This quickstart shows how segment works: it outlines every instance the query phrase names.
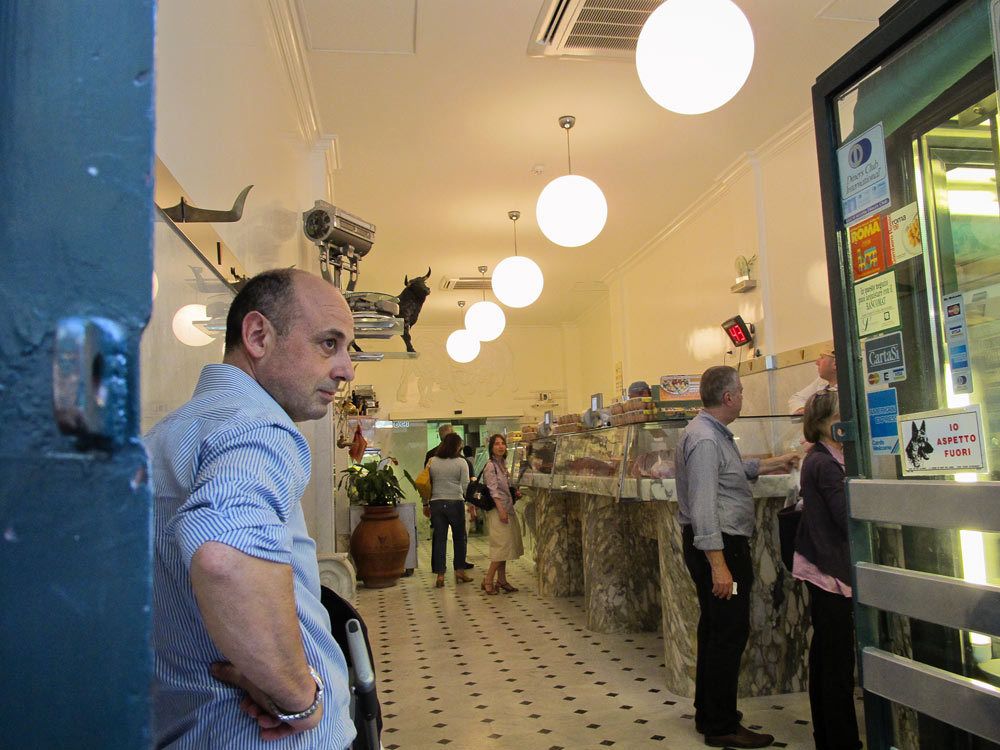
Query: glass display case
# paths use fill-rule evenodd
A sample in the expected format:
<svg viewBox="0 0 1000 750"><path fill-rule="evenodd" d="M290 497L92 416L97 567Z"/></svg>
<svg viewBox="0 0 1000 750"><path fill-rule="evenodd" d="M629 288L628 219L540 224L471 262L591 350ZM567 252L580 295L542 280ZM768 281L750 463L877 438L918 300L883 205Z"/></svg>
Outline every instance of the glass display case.
<svg viewBox="0 0 1000 750"><path fill-rule="evenodd" d="M556 446L552 488L570 492L611 496L616 497L619 493L622 464L625 455L630 426L620 426L559 435L556 439Z"/></svg>
<svg viewBox="0 0 1000 750"><path fill-rule="evenodd" d="M570 492L610 496L625 501L674 500L675 451L688 420L684 418L668 419L567 434L515 444L510 465L512 475L521 486L549 488ZM730 426L742 455L746 458L764 458L802 449L802 419L798 416L751 416L740 418ZM754 484L754 495L758 497L784 496L792 486L789 474L761 476ZM519 465L524 469L518 482L516 469Z"/></svg>
<svg viewBox="0 0 1000 750"><path fill-rule="evenodd" d="M556 439L552 437L534 439L532 442L514 443L508 453L511 462L508 466L514 483L519 486L547 489L551 487L552 475L556 450Z"/></svg>
<svg viewBox="0 0 1000 750"><path fill-rule="evenodd" d="M688 419L672 419L667 421L649 422L630 425L626 456L624 464L620 498L628 500L673 500L673 479L675 475L675 452L684 428L688 424Z"/></svg>

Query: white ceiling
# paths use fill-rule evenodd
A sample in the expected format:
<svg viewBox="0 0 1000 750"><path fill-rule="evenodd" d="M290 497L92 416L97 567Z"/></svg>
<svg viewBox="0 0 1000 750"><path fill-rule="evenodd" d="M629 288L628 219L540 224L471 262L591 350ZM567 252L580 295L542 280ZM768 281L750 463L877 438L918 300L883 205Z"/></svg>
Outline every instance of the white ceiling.
<svg viewBox="0 0 1000 750"><path fill-rule="evenodd" d="M476 299L474 293L439 290L442 277L475 276L478 264L493 266L514 248L508 209L522 211L518 227L518 250L540 264L547 282L540 301L523 310L508 311L508 324L541 324L569 320L599 298L599 281L693 202L731 164L810 109L814 78L876 27L873 20L892 4L888 0L736 0L754 28L757 55L749 80L734 100L713 113L685 118L657 107L642 90L631 61L529 58L526 48L544 0L297 0L323 132L335 135L341 164L334 181L335 204L377 225L376 245L363 262L359 288L398 293L405 275L421 274L432 266L432 292L420 319L426 324L459 324L458 299ZM571 136L573 170L598 182L607 197L610 217L602 234L589 245L574 250L557 247L540 235L534 215L536 197L549 180L566 173L566 143L556 120L566 113L577 117Z"/></svg>

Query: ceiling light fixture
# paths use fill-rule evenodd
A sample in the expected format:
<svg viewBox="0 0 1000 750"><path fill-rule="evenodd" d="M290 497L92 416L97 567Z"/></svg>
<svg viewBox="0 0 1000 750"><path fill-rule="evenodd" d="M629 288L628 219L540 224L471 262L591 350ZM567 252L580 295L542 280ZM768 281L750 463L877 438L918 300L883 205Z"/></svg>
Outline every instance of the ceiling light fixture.
<svg viewBox="0 0 1000 750"><path fill-rule="evenodd" d="M215 339L197 327L194 322L204 323L210 319L206 305L200 304L187 304L178 309L172 320L172 330L176 338L185 345L193 347L199 347L212 343Z"/></svg>
<svg viewBox="0 0 1000 750"><path fill-rule="evenodd" d="M466 329L459 329L452 332L446 340L446 350L451 359L458 363L467 363L476 359L480 352L480 341ZM465 301L457 301L460 309L465 306Z"/></svg>
<svg viewBox="0 0 1000 750"><path fill-rule="evenodd" d="M503 305L514 308L523 308L535 302L542 292L544 285L544 277L538 265L530 259L517 254L516 222L520 217L520 211L513 210L508 212L508 217L512 220L514 229L514 255L504 259L495 268L492 275L492 286L494 294Z"/></svg>
<svg viewBox="0 0 1000 750"><path fill-rule="evenodd" d="M646 21L638 37L636 51L636 67L641 84L649 96L660 106L680 114L700 114L717 109L734 97L746 82L754 60L754 41L751 26L743 11L730 0L666 0Z"/></svg>
<svg viewBox="0 0 1000 750"><path fill-rule="evenodd" d="M504 332L506 322L504 312L500 306L485 299L485 288L483 294L483 300L471 305L465 315L465 328L482 342L494 341ZM485 277L487 266L483 265L478 267L479 272Z"/></svg>
<svg viewBox="0 0 1000 750"><path fill-rule="evenodd" d="M567 145L568 174L557 178L548 183L539 196L536 206L536 216L540 229L549 240L564 247L577 247L587 244L599 235L607 220L607 203L603 193L596 183L585 177L572 174L569 138L569 130L575 125L575 116L567 115L559 118L559 125L566 131Z"/></svg>

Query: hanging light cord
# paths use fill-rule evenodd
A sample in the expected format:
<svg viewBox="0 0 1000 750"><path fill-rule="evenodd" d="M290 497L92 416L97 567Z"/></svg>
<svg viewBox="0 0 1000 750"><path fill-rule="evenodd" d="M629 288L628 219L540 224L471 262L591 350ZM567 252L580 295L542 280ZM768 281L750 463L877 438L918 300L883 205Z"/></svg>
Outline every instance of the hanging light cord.
<svg viewBox="0 0 1000 750"><path fill-rule="evenodd" d="M568 174L572 174L571 156L570 149L570 128L565 128L567 144L567 154L568 170Z"/></svg>
<svg viewBox="0 0 1000 750"><path fill-rule="evenodd" d="M517 241L516 224L517 218L513 219L514 235L514 246L515 256L519 255L518 254L517 247Z"/></svg>

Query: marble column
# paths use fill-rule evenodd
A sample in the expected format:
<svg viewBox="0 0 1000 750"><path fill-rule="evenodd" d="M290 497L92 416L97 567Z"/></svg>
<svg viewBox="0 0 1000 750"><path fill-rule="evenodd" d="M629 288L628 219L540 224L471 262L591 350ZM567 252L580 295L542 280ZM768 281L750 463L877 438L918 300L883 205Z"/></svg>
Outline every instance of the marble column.
<svg viewBox="0 0 1000 750"><path fill-rule="evenodd" d="M579 504L566 493L547 489L534 489L535 553L537 583L539 593L544 596L577 596L583 594L583 559L580 535L580 517Z"/></svg>
<svg viewBox="0 0 1000 750"><path fill-rule="evenodd" d="M607 496L593 495L578 495L581 501L584 584L587 627L595 632L612 633L651 631L657 629L660 609L656 542L640 536L637 528L642 509L636 504L622 504Z"/></svg>

